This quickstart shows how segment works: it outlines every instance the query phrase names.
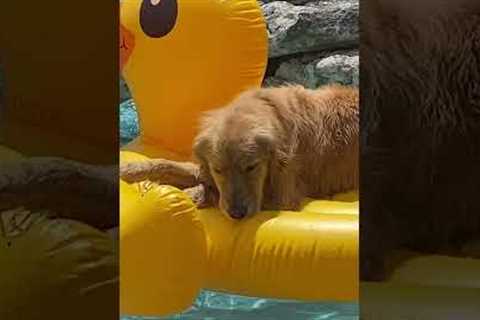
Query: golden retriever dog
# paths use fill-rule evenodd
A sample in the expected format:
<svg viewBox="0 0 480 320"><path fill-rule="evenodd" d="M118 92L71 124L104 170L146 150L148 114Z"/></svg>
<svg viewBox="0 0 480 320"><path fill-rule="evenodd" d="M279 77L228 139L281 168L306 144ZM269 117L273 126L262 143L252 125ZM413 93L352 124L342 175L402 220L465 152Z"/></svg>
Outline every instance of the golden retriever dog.
<svg viewBox="0 0 480 320"><path fill-rule="evenodd" d="M194 154L200 165L200 181L216 194L212 200L216 201L221 210L234 219L241 219L262 210L294 210L299 208L301 201L307 197L319 198L358 188L359 172L358 164L359 108L358 89L337 85L328 85L312 91L299 86L255 89L244 92L226 107L207 112L201 121L200 131L194 142Z"/></svg>

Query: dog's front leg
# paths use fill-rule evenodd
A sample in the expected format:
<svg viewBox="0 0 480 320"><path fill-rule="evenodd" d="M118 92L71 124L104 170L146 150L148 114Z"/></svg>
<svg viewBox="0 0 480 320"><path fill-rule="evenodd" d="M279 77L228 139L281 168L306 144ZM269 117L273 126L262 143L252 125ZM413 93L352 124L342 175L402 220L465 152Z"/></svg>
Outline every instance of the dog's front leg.
<svg viewBox="0 0 480 320"><path fill-rule="evenodd" d="M199 182L196 186L182 190L187 193L196 205L199 208L218 207L219 199L219 194L218 190L208 169L205 163L201 162L199 169L199 174L198 178Z"/></svg>
<svg viewBox="0 0 480 320"><path fill-rule="evenodd" d="M153 159L145 161L127 163L120 166L120 177L125 181L131 183L147 180L161 184L171 185L181 189L194 187L200 183L199 179L200 173L199 165L189 162L181 162L162 159Z"/></svg>

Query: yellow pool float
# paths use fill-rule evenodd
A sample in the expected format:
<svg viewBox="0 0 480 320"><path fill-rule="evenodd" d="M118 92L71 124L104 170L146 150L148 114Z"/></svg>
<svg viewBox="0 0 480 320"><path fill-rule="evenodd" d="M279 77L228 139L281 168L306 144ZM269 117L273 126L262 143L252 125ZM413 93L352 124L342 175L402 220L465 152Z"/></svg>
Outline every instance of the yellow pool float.
<svg viewBox="0 0 480 320"><path fill-rule="evenodd" d="M267 35L262 15L257 4L250 0L223 1L219 0L169 0L153 1L123 0L121 4L121 22L122 26L121 49L123 72L138 108L141 133L140 137L126 148L153 157L161 157L180 160L189 159L191 152L191 143L196 132L198 115L203 111L223 105L241 90L260 85L266 65L267 53ZM155 35L156 30L160 30L159 34Z"/></svg>
<svg viewBox="0 0 480 320"><path fill-rule="evenodd" d="M215 209L197 210L189 199L180 191L168 186L159 186L146 182L131 185L121 182L121 310L123 314L162 315L183 311L190 306L201 288L207 288L250 295L291 299L354 301L358 296L357 270L358 218L358 203L355 192L335 200L307 202L302 212L264 212L244 222L236 223L223 216ZM157 11L154 5L136 0L122 1L121 14L121 56L124 74L137 106L140 120L140 137L121 152L121 162L161 157L179 160L190 159L192 142L200 113L221 106L245 89L261 85L267 61L267 33L261 10L255 0L207 1L179 0L169 4L162 0L168 13ZM156 14L158 26L142 20L148 15L152 20ZM166 18L167 13L175 16Z"/></svg>
<svg viewBox="0 0 480 320"><path fill-rule="evenodd" d="M440 276L417 271L435 265L442 272L462 272L458 269L444 268L445 257L416 257L398 269L389 283L359 284L358 278L359 204L356 190L330 199L307 199L299 212L263 212L243 221L232 221L213 208L198 210L184 193L170 186L162 186L146 181L132 185L121 181L120 198L121 283L120 298L121 313L131 315L158 316L181 312L190 307L202 288L253 296L311 301L335 301L356 302L362 294L362 312L365 319L405 319L416 314L424 315L423 319L448 319L432 311L434 307L428 294L443 292L444 309L449 316L480 296L478 280L473 286L457 279L440 280ZM138 161L158 157L180 160L190 159L192 140L196 132L196 123L201 112L221 106L246 88L260 86L267 61L267 30L256 0L159 1L124 0L121 9L121 56L124 74L138 108L141 135L120 153L120 162ZM461 294L459 300L445 293L454 285ZM388 314L388 303L408 317L396 317L395 312ZM478 262L463 260L469 267L467 273L473 278L472 272ZM154 3L164 3L166 12L156 10ZM464 308L463 315L472 313L473 308ZM419 300L425 303L425 310L420 310ZM148 22L142 20L146 15L150 17Z"/></svg>

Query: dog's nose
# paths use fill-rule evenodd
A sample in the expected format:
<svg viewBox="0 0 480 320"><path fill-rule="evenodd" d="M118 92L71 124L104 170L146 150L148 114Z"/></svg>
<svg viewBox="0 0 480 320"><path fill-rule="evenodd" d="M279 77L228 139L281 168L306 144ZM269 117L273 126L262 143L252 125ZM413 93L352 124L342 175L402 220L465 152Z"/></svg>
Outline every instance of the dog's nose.
<svg viewBox="0 0 480 320"><path fill-rule="evenodd" d="M233 219L240 219L244 218L247 214L247 206L242 204L237 204L230 207L229 214Z"/></svg>

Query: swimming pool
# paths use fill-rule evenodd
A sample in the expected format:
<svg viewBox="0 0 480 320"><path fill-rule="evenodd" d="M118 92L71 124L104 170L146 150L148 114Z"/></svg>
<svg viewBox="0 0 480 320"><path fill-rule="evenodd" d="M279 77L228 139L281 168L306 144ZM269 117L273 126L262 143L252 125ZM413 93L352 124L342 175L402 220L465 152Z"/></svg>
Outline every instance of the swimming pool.
<svg viewBox="0 0 480 320"><path fill-rule="evenodd" d="M185 320L189 319L202 320L247 320L251 319L266 320L355 320L359 319L358 303L330 303L326 302L312 303L306 303L295 301L254 298L208 291L202 291L192 307L184 313L167 317L122 317L122 320L163 320L178 319Z"/></svg>

